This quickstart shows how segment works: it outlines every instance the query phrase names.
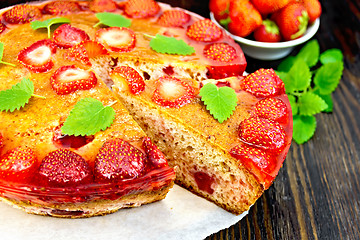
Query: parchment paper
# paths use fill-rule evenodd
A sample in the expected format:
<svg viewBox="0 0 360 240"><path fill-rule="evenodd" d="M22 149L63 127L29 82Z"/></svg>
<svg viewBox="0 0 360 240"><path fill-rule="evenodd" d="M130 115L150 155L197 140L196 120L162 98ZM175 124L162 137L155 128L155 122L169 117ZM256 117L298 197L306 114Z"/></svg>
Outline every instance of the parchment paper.
<svg viewBox="0 0 360 240"><path fill-rule="evenodd" d="M63 219L33 215L24 212L14 208L4 203L0 203L0 239L5 240L41 240L45 239L58 240L71 240L82 239L91 240L110 239L143 240L161 239L171 240L202 239L225 228L229 227L237 222L247 214L246 212L239 216L234 215L199 197L178 186L175 185L164 200L154 203L131 209L123 209L115 213L109 215L89 218L85 219Z"/></svg>

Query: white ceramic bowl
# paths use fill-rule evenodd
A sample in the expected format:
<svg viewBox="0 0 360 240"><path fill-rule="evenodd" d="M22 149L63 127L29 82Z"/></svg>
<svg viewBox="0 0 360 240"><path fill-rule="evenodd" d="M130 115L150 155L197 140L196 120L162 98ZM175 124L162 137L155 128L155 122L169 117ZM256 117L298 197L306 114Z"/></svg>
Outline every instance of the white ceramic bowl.
<svg viewBox="0 0 360 240"><path fill-rule="evenodd" d="M256 59L265 60L274 60L282 58L286 56L293 50L295 46L299 45L307 41L314 36L318 29L320 24L319 18L311 25L309 26L307 30L303 36L297 39L283 42L271 43L262 42L251 40L234 35L225 30L220 24L216 21L212 12L210 12L210 17L212 21L216 23L219 27L223 28L233 39L239 43L241 47L245 54Z"/></svg>

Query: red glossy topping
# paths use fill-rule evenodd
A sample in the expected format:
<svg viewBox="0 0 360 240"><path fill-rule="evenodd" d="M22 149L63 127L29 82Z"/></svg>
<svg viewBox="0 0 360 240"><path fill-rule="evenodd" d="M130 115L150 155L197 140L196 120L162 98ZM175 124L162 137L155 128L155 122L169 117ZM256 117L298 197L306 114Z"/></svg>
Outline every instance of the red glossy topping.
<svg viewBox="0 0 360 240"><path fill-rule="evenodd" d="M76 153L70 150L66 149L59 149L49 153L42 161L39 170L39 174L41 178L51 185L56 187L61 186L75 186L84 183L88 183L92 181L93 177L89 166L85 159Z"/></svg>
<svg viewBox="0 0 360 240"><path fill-rule="evenodd" d="M167 27L182 27L191 20L191 16L185 12L181 10L175 9L172 10L168 10L164 11L162 15L159 18L157 22L160 25Z"/></svg>
<svg viewBox="0 0 360 240"><path fill-rule="evenodd" d="M136 178L141 174L145 167L146 155L138 149L127 142L121 139L112 139L107 141L106 141L99 151L96 157L95 164L95 180L102 182L107 182L118 181L122 179Z"/></svg>
<svg viewBox="0 0 360 240"><path fill-rule="evenodd" d="M0 23L0 34L6 30L6 25L4 23Z"/></svg>
<svg viewBox="0 0 360 240"><path fill-rule="evenodd" d="M161 9L157 2L153 0L128 0L124 5L124 13L133 18L146 18L154 16L158 13Z"/></svg>
<svg viewBox="0 0 360 240"><path fill-rule="evenodd" d="M165 76L158 79L156 89L152 97L153 101L161 106L165 107L178 108L183 106L191 102L195 95L193 87L177 78L168 76Z"/></svg>
<svg viewBox="0 0 360 240"><path fill-rule="evenodd" d="M85 70L79 68L74 65L69 66L63 66L56 70L52 76L51 75L50 82L52 87L57 94L62 95L68 94L74 92L78 90L88 90L94 87L97 83L97 79L94 72Z"/></svg>
<svg viewBox="0 0 360 240"><path fill-rule="evenodd" d="M241 83L241 88L257 97L269 97L279 95L285 92L284 84L280 78L278 77L273 69L259 69L253 73L246 76Z"/></svg>
<svg viewBox="0 0 360 240"><path fill-rule="evenodd" d="M37 6L25 4L21 5L17 5L13 7L4 13L3 16L5 21L12 24L22 24L27 23L42 16L42 14L40 10Z"/></svg>
<svg viewBox="0 0 360 240"><path fill-rule="evenodd" d="M86 40L78 44L71 48L65 53L65 57L73 61L79 61L84 64L90 66L91 66L90 58L92 58L103 55L108 55L108 52L105 47L101 44L95 41L90 40Z"/></svg>
<svg viewBox="0 0 360 240"><path fill-rule="evenodd" d="M174 68L171 66L166 66L168 67L164 67L163 70L164 73L170 76L174 74Z"/></svg>
<svg viewBox="0 0 360 240"><path fill-rule="evenodd" d="M32 149L20 146L7 152L6 154L1 157L0 162L0 179L2 179L11 182L22 182L31 178L33 173L36 168L36 157ZM1 143L0 146L1 148Z"/></svg>
<svg viewBox="0 0 360 240"><path fill-rule="evenodd" d="M54 65L51 59L52 55L56 53L56 45L52 41L48 39L43 39L45 40L40 40L27 47L20 51L16 59L27 68L34 72L45 72L51 69Z"/></svg>
<svg viewBox="0 0 360 240"><path fill-rule="evenodd" d="M202 172L198 171L200 172L195 172L194 175L195 180L198 187L201 191L204 191L210 194L212 194L214 191L212 187L212 185L215 181L213 177L208 174L209 173Z"/></svg>
<svg viewBox="0 0 360 240"><path fill-rule="evenodd" d="M90 38L86 32L78 28L74 27L73 27L69 24L63 24L54 31L53 38L54 42L60 47L65 48L69 48L74 46L85 40L90 40Z"/></svg>
<svg viewBox="0 0 360 240"><path fill-rule="evenodd" d="M91 10L94 12L112 12L116 10L117 9L117 5L116 5L115 1L111 0L94 0L89 3L90 10Z"/></svg>
<svg viewBox="0 0 360 240"><path fill-rule="evenodd" d="M161 168L169 165L164 155L158 148L155 144L154 145L149 137L145 137L143 140L143 147L145 150L145 154L146 152L148 162L154 167L157 168Z"/></svg>
<svg viewBox="0 0 360 240"><path fill-rule="evenodd" d="M123 27L111 27L107 28L99 29L96 33L96 40L102 44L106 47L111 49L112 51L119 52L128 52L132 50L135 46L136 40L136 36L133 30Z"/></svg>
<svg viewBox="0 0 360 240"><path fill-rule="evenodd" d="M206 42L210 42L219 40L222 36L222 30L214 23L209 19L203 19L195 22L187 28L186 35L190 38L196 41Z"/></svg>
<svg viewBox="0 0 360 240"><path fill-rule="evenodd" d="M58 126L54 131L53 142L58 146L64 148L72 148L76 149L86 145L87 144L91 142L94 138L94 136L83 136L65 135L61 133L61 126Z"/></svg>
<svg viewBox="0 0 360 240"><path fill-rule="evenodd" d="M43 7L42 11L44 14L57 15L64 15L79 12L81 9L78 3L74 1L54 1L49 3L48 3Z"/></svg>
<svg viewBox="0 0 360 240"><path fill-rule="evenodd" d="M278 123L274 121L268 119L257 117L251 117L244 120L240 123L239 131L239 135L240 139L246 143L250 144L263 149L275 152L281 150L285 145L285 131L282 126Z"/></svg>
<svg viewBox="0 0 360 240"><path fill-rule="evenodd" d="M122 85L122 90L124 90L129 89L132 94L138 94L145 90L145 82L143 78L136 70L131 67L127 66L119 66L112 70L110 74L111 78L114 80L116 79L117 83Z"/></svg>
<svg viewBox="0 0 360 240"><path fill-rule="evenodd" d="M3 146L3 137L1 133L0 134L0 152L1 154L1 150Z"/></svg>
<svg viewBox="0 0 360 240"><path fill-rule="evenodd" d="M256 103L255 108L255 114L260 117L265 118L276 121L282 123L286 123L288 118L289 112L289 110L286 105L281 99L275 98L266 98Z"/></svg>
<svg viewBox="0 0 360 240"><path fill-rule="evenodd" d="M214 44L210 44L206 45L203 51L204 56L215 61L227 63L232 62L235 58L236 60L237 54L235 48L226 43L212 43Z"/></svg>

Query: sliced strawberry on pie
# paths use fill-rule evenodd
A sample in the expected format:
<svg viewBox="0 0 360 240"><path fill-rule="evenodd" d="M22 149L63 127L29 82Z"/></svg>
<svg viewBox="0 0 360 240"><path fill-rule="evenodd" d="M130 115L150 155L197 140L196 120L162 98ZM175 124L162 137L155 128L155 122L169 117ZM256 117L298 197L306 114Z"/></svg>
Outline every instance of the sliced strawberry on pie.
<svg viewBox="0 0 360 240"><path fill-rule="evenodd" d="M239 160L242 165L256 176L260 182L264 184L266 189L270 186L273 180L277 173L276 170L275 158L270 154L260 149L244 144L241 144L234 147L230 150L230 154L235 158Z"/></svg>
<svg viewBox="0 0 360 240"><path fill-rule="evenodd" d="M156 89L152 97L153 101L161 106L165 107L178 108L183 106L191 102L195 95L193 87L177 78L168 76L165 76L158 79Z"/></svg>
<svg viewBox="0 0 360 240"><path fill-rule="evenodd" d="M143 140L143 147L147 156L148 162L150 162L153 167L158 168L168 166L168 163L164 155L158 148L151 140L149 137L145 137Z"/></svg>
<svg viewBox="0 0 360 240"><path fill-rule="evenodd" d="M268 151L277 152L282 150L285 145L285 131L281 125L275 121L264 118L256 117L251 117L244 120L240 123L239 130L239 136L242 141L246 143Z"/></svg>
<svg viewBox="0 0 360 240"><path fill-rule="evenodd" d="M189 14L184 11L176 9L172 9L174 10L165 10L162 14L157 21L158 24L167 27L182 27L187 23L190 21L191 17Z"/></svg>
<svg viewBox="0 0 360 240"><path fill-rule="evenodd" d="M136 70L131 67L127 66L120 66L118 67L117 67L111 71L110 76L113 80L116 80L116 82L123 92L128 90L133 94L138 94L145 90L145 82L143 78Z"/></svg>
<svg viewBox="0 0 360 240"><path fill-rule="evenodd" d="M90 38L86 32L85 31L78 28L74 27L69 24L63 24L54 31L53 36L53 41L60 47L65 48L69 48L74 46L85 40L90 40Z"/></svg>
<svg viewBox="0 0 360 240"><path fill-rule="evenodd" d="M1 133L0 134L0 152L1 154L1 150L3 146L3 137Z"/></svg>
<svg viewBox="0 0 360 240"><path fill-rule="evenodd" d="M213 22L209 19L202 19L204 20L199 20L195 22L187 28L186 35L190 38L196 41L206 42L210 42L219 40L222 36L222 30Z"/></svg>
<svg viewBox="0 0 360 240"><path fill-rule="evenodd" d="M44 14L57 15L65 15L78 12L82 10L81 9L78 3L74 1L54 1L48 3L43 7L42 11Z"/></svg>
<svg viewBox="0 0 360 240"><path fill-rule="evenodd" d="M259 117L270 119L281 123L286 123L289 114L289 110L285 103L280 99L276 98L265 98L256 103L255 108L255 114Z"/></svg>
<svg viewBox="0 0 360 240"><path fill-rule="evenodd" d="M259 69L253 73L246 76L241 83L241 88L246 91L258 97L270 97L279 95L285 92L284 85L282 81L277 75L273 69Z"/></svg>
<svg viewBox="0 0 360 240"><path fill-rule="evenodd" d="M110 28L105 28L101 29L96 32L96 41L97 41L105 46L115 52L128 52L132 50L135 46L136 40L136 36L133 30L123 27L108 27Z"/></svg>
<svg viewBox="0 0 360 240"><path fill-rule="evenodd" d="M51 185L55 187L68 186L73 186L78 185L82 183L88 183L92 180L93 176L90 167L85 159L76 153L68 149L58 149L51 152L42 160L39 170L39 175L42 180Z"/></svg>
<svg viewBox="0 0 360 240"><path fill-rule="evenodd" d="M39 19L42 15L41 11L38 6L32 5L24 4L22 5L17 5L6 11L3 15L4 20L9 23L14 24L22 24L30 22L35 19Z"/></svg>
<svg viewBox="0 0 360 240"><path fill-rule="evenodd" d="M146 18L155 16L160 10L161 9L159 5L156 1L152 0L127 0L123 7L125 14L133 18Z"/></svg>
<svg viewBox="0 0 360 240"><path fill-rule="evenodd" d="M67 52L65 53L65 57L73 61L79 61L84 64L90 66L91 66L91 64L90 59L96 57L104 55L108 55L108 52L105 47L101 44L95 41L90 40L86 40L78 44L73 47L69 48Z"/></svg>
<svg viewBox="0 0 360 240"><path fill-rule="evenodd" d="M34 72L45 72L51 69L54 65L51 59L53 54L55 54L57 49L53 41L47 39L43 39L45 40L40 40L27 47L20 51L16 59L27 68Z"/></svg>
<svg viewBox="0 0 360 240"><path fill-rule="evenodd" d="M22 182L29 179L32 175L36 169L36 161L37 163L36 157L32 149L20 146L13 149L9 151L1 157L0 162L0 179L2 179L11 182Z"/></svg>
<svg viewBox="0 0 360 240"><path fill-rule="evenodd" d="M115 139L111 139L106 141L100 149L96 157L95 162L95 177L96 181L105 182L110 182L119 180L124 179L129 179L138 177L143 171L145 166L146 156L143 152L127 142L119 138Z"/></svg>
<svg viewBox="0 0 360 240"><path fill-rule="evenodd" d="M94 12L112 12L116 10L117 9L117 5L116 5L115 1L111 0L94 0L89 3L90 10Z"/></svg>
<svg viewBox="0 0 360 240"><path fill-rule="evenodd" d="M56 70L52 76L51 75L50 82L52 87L57 94L62 95L68 94L74 92L78 90L88 90L94 87L97 82L97 78L94 72L90 71L84 70L75 66L74 64L70 66L63 66Z"/></svg>
<svg viewBox="0 0 360 240"><path fill-rule="evenodd" d="M6 29L6 25L4 23L0 23L0 34L4 32Z"/></svg>

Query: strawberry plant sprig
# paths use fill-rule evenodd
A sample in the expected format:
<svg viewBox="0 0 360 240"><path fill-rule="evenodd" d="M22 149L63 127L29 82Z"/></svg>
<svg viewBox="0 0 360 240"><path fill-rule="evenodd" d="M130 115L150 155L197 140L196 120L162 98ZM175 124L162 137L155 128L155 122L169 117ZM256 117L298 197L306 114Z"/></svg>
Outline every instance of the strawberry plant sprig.
<svg viewBox="0 0 360 240"><path fill-rule="evenodd" d="M302 144L308 141L315 133L317 123L314 115L323 112L331 113L333 109L332 93L337 87L342 76L344 66L342 52L338 49L330 49L320 54L320 48L317 40L312 40L307 43L299 52L297 56L290 56L280 63L276 72L283 81L285 85L286 92L288 95L293 114L293 138L296 143Z"/></svg>
<svg viewBox="0 0 360 240"><path fill-rule="evenodd" d="M51 26L55 24L59 24L70 23L70 19L63 17L59 17L55 18L51 18L43 21L36 20L31 22L31 25L32 29L36 30L42 28L46 28L47 30L49 40L51 36L51 29L50 31Z"/></svg>

